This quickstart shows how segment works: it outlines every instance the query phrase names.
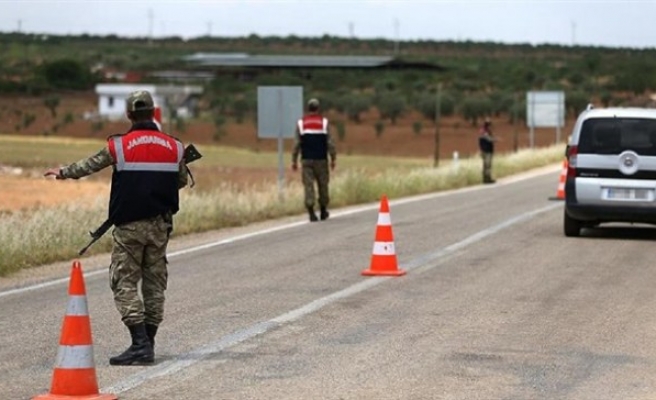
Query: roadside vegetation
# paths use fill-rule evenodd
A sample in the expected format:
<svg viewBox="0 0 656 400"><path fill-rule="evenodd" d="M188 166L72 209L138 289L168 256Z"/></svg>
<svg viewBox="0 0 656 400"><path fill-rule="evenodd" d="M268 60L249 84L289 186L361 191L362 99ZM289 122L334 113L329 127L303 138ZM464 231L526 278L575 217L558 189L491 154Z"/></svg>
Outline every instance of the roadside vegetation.
<svg viewBox="0 0 656 400"><path fill-rule="evenodd" d="M262 153L252 154L211 147L207 149L203 162L208 164L197 171L207 182L202 190L182 190L181 210L175 217L175 236L243 225L275 218L303 214L302 187L298 182L289 182L284 188L281 199L277 183L273 178L269 183L254 184L246 187L223 181L218 176L211 185L211 175L205 168L226 159L216 156L231 154L233 163L248 163L250 158L262 159ZM88 231L96 228L106 217L107 198L98 197L95 201L81 204L73 202L59 207L44 207L0 214L0 276L5 276L22 269L76 258L78 250L89 242ZM331 208L377 201L384 194L393 199L406 196L471 186L481 183L481 160L477 157L459 160L457 164L444 162L438 169L428 166L426 160L343 156L331 184ZM524 150L496 157L494 167L495 177L499 178L562 161L564 149L563 144L550 147L534 150ZM51 140L42 155L25 167L41 167L43 163L59 159L61 147L72 148ZM109 232L88 251L88 256L111 250L111 236ZM84 141L74 153L81 155L90 148L98 148L94 141ZM356 165L387 165L383 169L360 168ZM274 166L276 154L270 154L270 160ZM275 175L275 166L270 169Z"/></svg>

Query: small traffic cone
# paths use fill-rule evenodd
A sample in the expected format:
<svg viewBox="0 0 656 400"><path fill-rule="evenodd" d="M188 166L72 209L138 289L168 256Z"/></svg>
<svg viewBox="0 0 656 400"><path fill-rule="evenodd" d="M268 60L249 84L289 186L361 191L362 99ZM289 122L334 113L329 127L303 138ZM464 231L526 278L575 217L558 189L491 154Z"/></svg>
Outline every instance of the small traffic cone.
<svg viewBox="0 0 656 400"><path fill-rule="evenodd" d="M556 196L548 199L550 200L565 200L565 184L567 175L568 165L568 161L566 157L563 162L563 167L560 174L559 179Z"/></svg>
<svg viewBox="0 0 656 400"><path fill-rule="evenodd" d="M389 207L387 197L383 195L381 201L371 261L370 268L366 270L362 271L362 275L369 276L383 275L394 276L399 276L404 275L406 271L398 269L397 259L395 251Z"/></svg>
<svg viewBox="0 0 656 400"><path fill-rule="evenodd" d="M53 374L50 393L36 396L32 400L115 400L118 396L111 394L100 394L98 388L95 369L90 320L88 313L85 285L80 262L75 260L72 267L69 285L69 300L67 310L64 317L56 363Z"/></svg>

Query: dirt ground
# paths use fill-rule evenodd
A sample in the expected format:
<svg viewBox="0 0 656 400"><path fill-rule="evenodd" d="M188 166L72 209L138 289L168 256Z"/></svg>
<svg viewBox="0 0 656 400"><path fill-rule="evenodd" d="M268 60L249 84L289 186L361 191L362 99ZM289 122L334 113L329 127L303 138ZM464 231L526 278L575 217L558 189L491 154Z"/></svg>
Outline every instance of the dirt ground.
<svg viewBox="0 0 656 400"><path fill-rule="evenodd" d="M91 122L83 118L84 112L93 112L97 107L95 93L62 97L55 116L45 107L41 98L0 98L0 134L43 135L103 138L110 134L126 131L128 121L105 122L100 129ZM434 158L436 131L434 123L424 119L416 113L405 115L393 125L387 120L382 135L377 136L374 126L379 117L376 111L363 114L362 123L348 122L342 115L327 114L331 121L345 120L345 136L339 141L335 127L333 133L339 154L355 154L425 158L430 161ZM92 200L98 197L108 195L109 185L106 180L55 181L42 177L43 171L24 171L0 161L0 212L59 204L82 199ZM252 123L238 124L230 120L223 128L224 133L218 141L215 136L217 129L213 124L200 122L188 125L184 131L177 131L165 122L164 128L188 143L226 145L258 151L277 151L277 140L257 138L257 127ZM450 159L456 151L461 159L477 153L478 128L458 117L450 117L441 119L439 130L439 159ZM515 147L524 148L530 145L528 130L524 125L512 126L506 116L492 117L495 135L501 140L497 146L498 152L509 152ZM230 175L235 181L246 180L253 182L270 175L273 171L239 171L235 169ZM534 143L537 147L556 143L556 129L535 130ZM573 120L569 120L559 137L564 141L571 130ZM26 127L24 123L26 113L34 115L34 121ZM413 124L421 120L422 128L419 134L414 132ZM66 114L72 115L72 121L63 124ZM287 152L292 144L286 144Z"/></svg>
<svg viewBox="0 0 656 400"><path fill-rule="evenodd" d="M56 205L71 202L87 201L91 202L100 196L107 197L109 192L108 184L96 181L54 181L54 179L27 175L19 175L15 173L0 173L0 186L2 195L0 197L0 212L17 210Z"/></svg>

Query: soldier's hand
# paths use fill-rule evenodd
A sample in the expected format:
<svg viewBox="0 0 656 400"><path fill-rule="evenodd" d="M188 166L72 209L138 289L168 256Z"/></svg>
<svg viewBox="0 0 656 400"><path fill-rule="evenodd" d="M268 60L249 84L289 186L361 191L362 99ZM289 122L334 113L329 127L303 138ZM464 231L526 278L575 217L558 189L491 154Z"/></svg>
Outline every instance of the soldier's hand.
<svg viewBox="0 0 656 400"><path fill-rule="evenodd" d="M336 161L335 160L331 160L330 165L331 170L334 170L336 165Z"/></svg>
<svg viewBox="0 0 656 400"><path fill-rule="evenodd" d="M52 176L56 176L54 177L58 180L62 180L67 179L61 175L61 171L59 168L55 169L54 168L52 169L48 169L44 174L45 177Z"/></svg>
<svg viewBox="0 0 656 400"><path fill-rule="evenodd" d="M298 169L298 164L295 162L293 162L292 165L292 169L293 171L297 171Z"/></svg>

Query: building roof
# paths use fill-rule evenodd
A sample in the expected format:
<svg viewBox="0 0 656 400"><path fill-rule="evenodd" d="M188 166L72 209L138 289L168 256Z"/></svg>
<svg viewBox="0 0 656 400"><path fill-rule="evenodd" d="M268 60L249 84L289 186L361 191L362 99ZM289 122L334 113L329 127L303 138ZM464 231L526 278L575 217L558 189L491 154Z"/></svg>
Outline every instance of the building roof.
<svg viewBox="0 0 656 400"><path fill-rule="evenodd" d="M95 90L98 95L122 95L130 93L137 90L146 90L155 95L185 95L200 94L204 91L202 86L181 85L165 85L143 84L108 84L97 84Z"/></svg>
<svg viewBox="0 0 656 400"><path fill-rule="evenodd" d="M200 67L227 67L250 68L381 68L388 67L401 68L405 67L427 69L443 70L443 66L422 62L407 62L391 56L361 56L343 55L339 56L311 55L252 55L245 53L198 53L183 57L184 60Z"/></svg>
<svg viewBox="0 0 656 400"><path fill-rule="evenodd" d="M213 79L215 75L210 72L195 72L191 71L171 70L164 71L156 71L148 74L149 77L171 81L209 81Z"/></svg>

